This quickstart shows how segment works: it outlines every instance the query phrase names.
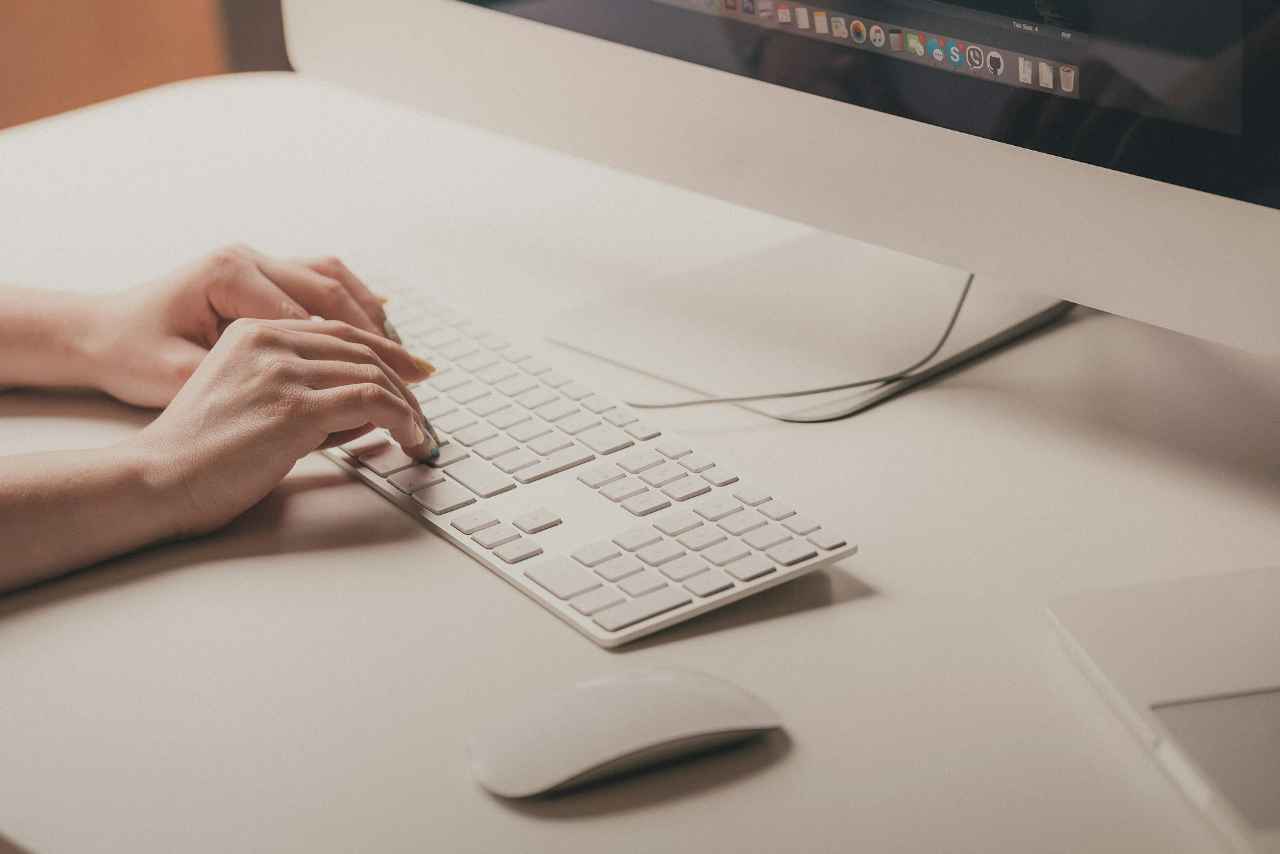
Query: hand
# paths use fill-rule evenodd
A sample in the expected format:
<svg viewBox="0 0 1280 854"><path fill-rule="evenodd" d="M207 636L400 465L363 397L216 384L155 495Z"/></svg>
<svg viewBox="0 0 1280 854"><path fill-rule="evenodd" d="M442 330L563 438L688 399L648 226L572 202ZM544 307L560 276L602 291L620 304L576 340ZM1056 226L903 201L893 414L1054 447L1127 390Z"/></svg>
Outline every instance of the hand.
<svg viewBox="0 0 1280 854"><path fill-rule="evenodd" d="M165 407L191 375L231 321L241 318L306 320L314 315L343 322L373 335L388 336L387 318L380 299L337 258L300 261L277 260L244 246L234 246L219 251L156 282L103 298L95 307L91 345L96 386L120 400L139 406ZM415 363L416 373L431 369L427 362Z"/></svg>
<svg viewBox="0 0 1280 854"><path fill-rule="evenodd" d="M267 321L238 320L229 325L206 358L160 416L127 444L145 460L155 482L168 485L169 537L205 533L226 524L267 495L302 456L316 449L345 443L377 427L386 428L410 457L426 460L438 452L419 407L404 382L425 379L426 374L403 347L383 337L338 321L308 320Z"/></svg>

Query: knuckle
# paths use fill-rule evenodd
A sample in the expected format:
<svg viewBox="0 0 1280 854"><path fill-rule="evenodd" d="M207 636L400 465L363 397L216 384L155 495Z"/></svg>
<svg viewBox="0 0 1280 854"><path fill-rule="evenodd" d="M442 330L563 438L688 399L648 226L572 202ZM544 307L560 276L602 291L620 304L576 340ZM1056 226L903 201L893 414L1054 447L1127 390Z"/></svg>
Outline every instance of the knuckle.
<svg viewBox="0 0 1280 854"><path fill-rule="evenodd" d="M358 369L362 384L373 384L381 387L385 387L387 383L387 379L382 370L375 365L361 365Z"/></svg>
<svg viewBox="0 0 1280 854"><path fill-rule="evenodd" d="M345 272L347 268L344 262L337 256L329 255L322 257L319 261L319 265L325 269L337 272Z"/></svg>
<svg viewBox="0 0 1280 854"><path fill-rule="evenodd" d="M335 306L341 303L346 293L342 285L336 280L329 278L325 278L318 286L320 298L328 305Z"/></svg>
<svg viewBox="0 0 1280 854"><path fill-rule="evenodd" d="M249 250L242 244L230 244L213 252L210 257L210 262L215 271L228 275L234 275L245 269L251 261Z"/></svg>

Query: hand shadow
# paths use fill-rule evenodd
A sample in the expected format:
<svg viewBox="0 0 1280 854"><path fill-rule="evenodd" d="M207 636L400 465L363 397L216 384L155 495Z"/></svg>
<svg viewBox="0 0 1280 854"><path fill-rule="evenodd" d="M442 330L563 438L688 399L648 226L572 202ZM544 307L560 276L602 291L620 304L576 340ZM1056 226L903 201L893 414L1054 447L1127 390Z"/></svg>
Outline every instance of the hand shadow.
<svg viewBox="0 0 1280 854"><path fill-rule="evenodd" d="M355 548L427 535L426 531L403 513L390 511L380 502L309 502L308 494L345 485L363 490L349 475L336 469L331 472L294 473L288 477L262 501L225 528L206 536L152 546L16 591L0 599L0 618L35 608L48 607L73 598L141 580L159 573L208 566L223 561L281 554L293 554L337 548Z"/></svg>
<svg viewBox="0 0 1280 854"><path fill-rule="evenodd" d="M509 799L490 794L491 799L505 808L531 817L554 820L571 820L644 809L661 802L691 799L703 792L728 786L762 772L785 759L792 749L792 742L785 730L778 729L744 743L673 761L557 794L524 799Z"/></svg>

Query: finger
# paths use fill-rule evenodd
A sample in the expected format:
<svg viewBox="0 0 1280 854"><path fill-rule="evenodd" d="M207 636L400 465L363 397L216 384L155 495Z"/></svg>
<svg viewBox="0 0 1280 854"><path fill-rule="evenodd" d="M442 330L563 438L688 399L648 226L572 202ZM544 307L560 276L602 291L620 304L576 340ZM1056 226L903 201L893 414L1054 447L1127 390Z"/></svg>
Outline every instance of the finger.
<svg viewBox="0 0 1280 854"><path fill-rule="evenodd" d="M371 289L342 261L334 256L321 258L302 259L297 262L323 275L340 282L376 323L379 329L386 330L389 335L391 330L387 328L387 316L383 306L386 300L373 293Z"/></svg>
<svg viewBox="0 0 1280 854"><path fill-rule="evenodd" d="M304 368L309 378L313 374L317 381L329 381L330 387L341 383L376 382L385 384L388 389L404 398L417 414L423 426L427 428L427 422L416 397L400 377L378 354L372 347L327 335L301 331L282 330L284 344L305 360L312 360Z"/></svg>
<svg viewBox="0 0 1280 854"><path fill-rule="evenodd" d="M361 383L312 392L321 427L328 435L361 428L369 424L386 429L409 456L424 461L430 459L434 447L417 420L415 412L402 398L373 383Z"/></svg>
<svg viewBox="0 0 1280 854"><path fill-rule="evenodd" d="M215 279L208 292L209 304L224 321L232 321L240 318L305 320L312 315L268 278L258 267L255 261L246 254L226 255L224 263L228 265L228 272Z"/></svg>
<svg viewBox="0 0 1280 854"><path fill-rule="evenodd" d="M275 324L278 328L328 336L371 348L407 382L417 382L430 377L435 371L434 367L426 360L412 354L401 345L382 337L337 321L321 320L293 321L280 321Z"/></svg>
<svg viewBox="0 0 1280 854"><path fill-rule="evenodd" d="M255 256L258 267L269 279L308 311L309 315L316 315L329 319L343 321L356 327L377 335L383 334L382 323L376 323L365 310L351 295L342 283L302 265L279 261L260 254Z"/></svg>

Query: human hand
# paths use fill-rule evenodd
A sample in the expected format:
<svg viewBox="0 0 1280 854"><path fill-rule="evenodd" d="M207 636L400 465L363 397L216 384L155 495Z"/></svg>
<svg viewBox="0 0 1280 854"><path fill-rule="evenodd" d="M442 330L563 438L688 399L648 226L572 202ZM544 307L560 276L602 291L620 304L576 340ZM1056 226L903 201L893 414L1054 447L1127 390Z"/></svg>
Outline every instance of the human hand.
<svg viewBox="0 0 1280 854"><path fill-rule="evenodd" d="M238 320L230 324L191 377L160 416L126 444L144 460L152 481L168 496L166 528L169 537L206 533L227 523L265 497L301 457L314 450L347 442L377 427L386 428L409 456L423 460L431 458L436 448L416 400L404 383L425 379L427 375L403 346L337 320Z"/></svg>
<svg viewBox="0 0 1280 854"><path fill-rule="evenodd" d="M93 355L94 385L126 403L159 408L169 403L232 321L241 318L306 320L314 315L346 323L371 334L390 337L382 301L337 258L291 261L276 259L244 246L233 246L218 251L159 280L98 300L88 346ZM414 365L416 374L431 368L419 359Z"/></svg>

